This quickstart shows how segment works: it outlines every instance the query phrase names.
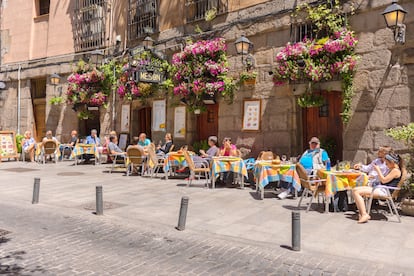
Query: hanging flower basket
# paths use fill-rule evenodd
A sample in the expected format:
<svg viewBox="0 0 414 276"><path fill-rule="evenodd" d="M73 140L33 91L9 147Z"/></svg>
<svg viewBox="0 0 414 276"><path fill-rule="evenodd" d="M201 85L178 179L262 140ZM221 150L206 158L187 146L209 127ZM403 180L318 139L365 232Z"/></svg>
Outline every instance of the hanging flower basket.
<svg viewBox="0 0 414 276"><path fill-rule="evenodd" d="M247 70L249 71L244 71L241 73L240 74L239 81L244 85L254 85L256 84L256 80L258 73L257 71L251 71Z"/></svg>

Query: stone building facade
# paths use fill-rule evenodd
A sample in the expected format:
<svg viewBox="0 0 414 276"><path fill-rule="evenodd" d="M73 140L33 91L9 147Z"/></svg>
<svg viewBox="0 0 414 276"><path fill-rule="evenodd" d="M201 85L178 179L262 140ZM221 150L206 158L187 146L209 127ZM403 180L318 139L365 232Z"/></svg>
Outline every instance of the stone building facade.
<svg viewBox="0 0 414 276"><path fill-rule="evenodd" d="M250 86L241 86L237 93L233 104L228 105L219 96L216 104L207 115L196 115L187 111L185 139L175 139L176 146L192 143L206 136L202 120L216 120L217 130L213 130L220 138L229 136L247 155L256 156L262 149L269 149L279 154L298 155L306 148L308 139L313 135L331 137L336 150L334 159L366 161L373 157L378 146L387 144L404 153L404 146L393 141L384 135L384 129L410 123L414 115L414 20L414 2L407 0L398 1L408 12L405 23L407 27L406 42L403 46L394 42L392 30L387 29L381 12L393 1L389 0L378 0L342 1L346 4L355 3L355 14L349 18L351 28L356 32L359 42L357 50L360 57L354 82L355 95L352 102L353 114L348 124L343 125L339 118L340 108L330 108L335 115L329 119L318 117L318 113L301 108L296 104L296 97L305 91L307 85L297 84L274 86L270 72L274 67L275 56L286 43L292 40L292 12L298 4L311 1L278 0L266 1L188 1L183 0L161 1L102 1L102 8L98 14L102 20L102 25L88 22L97 28L104 37L96 46L78 46L79 30L84 28L79 23L79 13L83 10L76 6L79 1L63 1L51 0L48 14L40 15L39 8L43 1L1 0L1 31L0 81L5 82L6 88L0 91L0 125L3 130L14 130L21 133L28 129L37 130L37 136L41 137L46 129L51 129L63 141L67 140L71 129L80 129L83 136L97 123L101 136L113 129L120 131L121 105L130 104L132 121L129 133L130 138L147 129L153 119L151 99L146 106L139 102L126 103L117 98L109 100L108 109L101 109L98 122L82 122L78 120L75 112L67 105L50 105L49 99L64 92L67 87L66 79L79 58L89 58L96 48L103 50L107 59L115 58L128 49L141 44L144 37L149 34L156 42L155 48L164 52L169 58L180 49L187 39L224 37L229 46L227 51L232 75L237 77L243 69L242 58L235 53L234 41L243 34L254 43L253 55L258 76L256 85ZM131 7L138 2L145 3L156 10L153 29L148 32L142 29L140 35L131 36L133 23ZM254 132L242 131L243 103L244 99L261 99L261 130ZM321 83L317 87L323 95L335 95L334 101L340 100L341 86L339 81ZM208 22L195 11L213 2L218 3L219 11L216 18ZM174 109L168 96L164 96L167 102L166 118L166 132L174 131ZM53 72L62 76L61 83L55 87L50 83L50 76ZM162 140L165 132L150 131L150 137L155 141ZM146 124L142 122L142 116L148 116ZM203 35L199 35L195 29L202 29Z"/></svg>

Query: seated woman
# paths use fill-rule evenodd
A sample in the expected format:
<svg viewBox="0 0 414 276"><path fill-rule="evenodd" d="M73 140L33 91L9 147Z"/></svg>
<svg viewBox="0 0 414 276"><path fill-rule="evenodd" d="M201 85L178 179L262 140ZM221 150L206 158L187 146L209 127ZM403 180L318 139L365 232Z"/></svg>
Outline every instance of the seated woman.
<svg viewBox="0 0 414 276"><path fill-rule="evenodd" d="M227 137L226 136L223 140L223 144L221 148L220 147L219 155L222 156L239 156L237 149L237 147L233 144L231 142L231 138Z"/></svg>
<svg viewBox="0 0 414 276"><path fill-rule="evenodd" d="M390 172L385 176L383 175L379 166L377 165L372 165L378 174L378 178L382 185L396 187L401 179L402 175L402 171L404 167L403 162L399 155L391 153L385 155L385 162ZM365 223L372 217L367 213L366 208L364 201L363 196L370 196L373 191L373 187L367 186L357 187L352 190L353 197L355 201L357 207L359 211L359 218L358 223ZM384 196L388 193L385 188L374 189L374 195Z"/></svg>
<svg viewBox="0 0 414 276"><path fill-rule="evenodd" d="M28 153L29 153L31 162L34 162L34 158L35 152L36 142L32 136L31 138L31 131L27 131L24 133L24 137L21 142L23 153L23 154Z"/></svg>
<svg viewBox="0 0 414 276"><path fill-rule="evenodd" d="M214 156L217 156L219 149L217 146L217 144L218 140L216 136L210 136L208 139L209 150L205 151L202 149L200 149L200 157L208 159L210 159Z"/></svg>
<svg viewBox="0 0 414 276"><path fill-rule="evenodd" d="M170 150L173 144L172 140L172 136L171 133L166 133L165 136L165 143L162 145L157 146L156 154L167 154Z"/></svg>

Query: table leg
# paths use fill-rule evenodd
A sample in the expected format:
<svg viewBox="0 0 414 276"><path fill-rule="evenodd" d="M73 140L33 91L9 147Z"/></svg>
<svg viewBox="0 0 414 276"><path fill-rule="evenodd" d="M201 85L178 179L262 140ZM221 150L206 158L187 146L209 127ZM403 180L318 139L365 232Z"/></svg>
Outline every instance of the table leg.
<svg viewBox="0 0 414 276"><path fill-rule="evenodd" d="M244 189L244 176L245 175L241 174L240 173L241 181L240 185L241 189Z"/></svg>
<svg viewBox="0 0 414 276"><path fill-rule="evenodd" d="M216 174L212 172L212 189L215 189L216 175Z"/></svg>
<svg viewBox="0 0 414 276"><path fill-rule="evenodd" d="M329 212L329 203L331 199L330 195L329 197L326 197L325 204L325 213L328 214Z"/></svg>

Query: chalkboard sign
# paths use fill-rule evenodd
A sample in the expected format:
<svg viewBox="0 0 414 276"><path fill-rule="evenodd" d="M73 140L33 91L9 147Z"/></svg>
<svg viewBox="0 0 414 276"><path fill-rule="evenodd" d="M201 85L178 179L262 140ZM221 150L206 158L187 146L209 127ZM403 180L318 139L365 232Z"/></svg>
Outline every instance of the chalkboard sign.
<svg viewBox="0 0 414 276"><path fill-rule="evenodd" d="M16 145L16 137L14 132L12 131L0 131L0 163L2 158L18 158L17 148Z"/></svg>

